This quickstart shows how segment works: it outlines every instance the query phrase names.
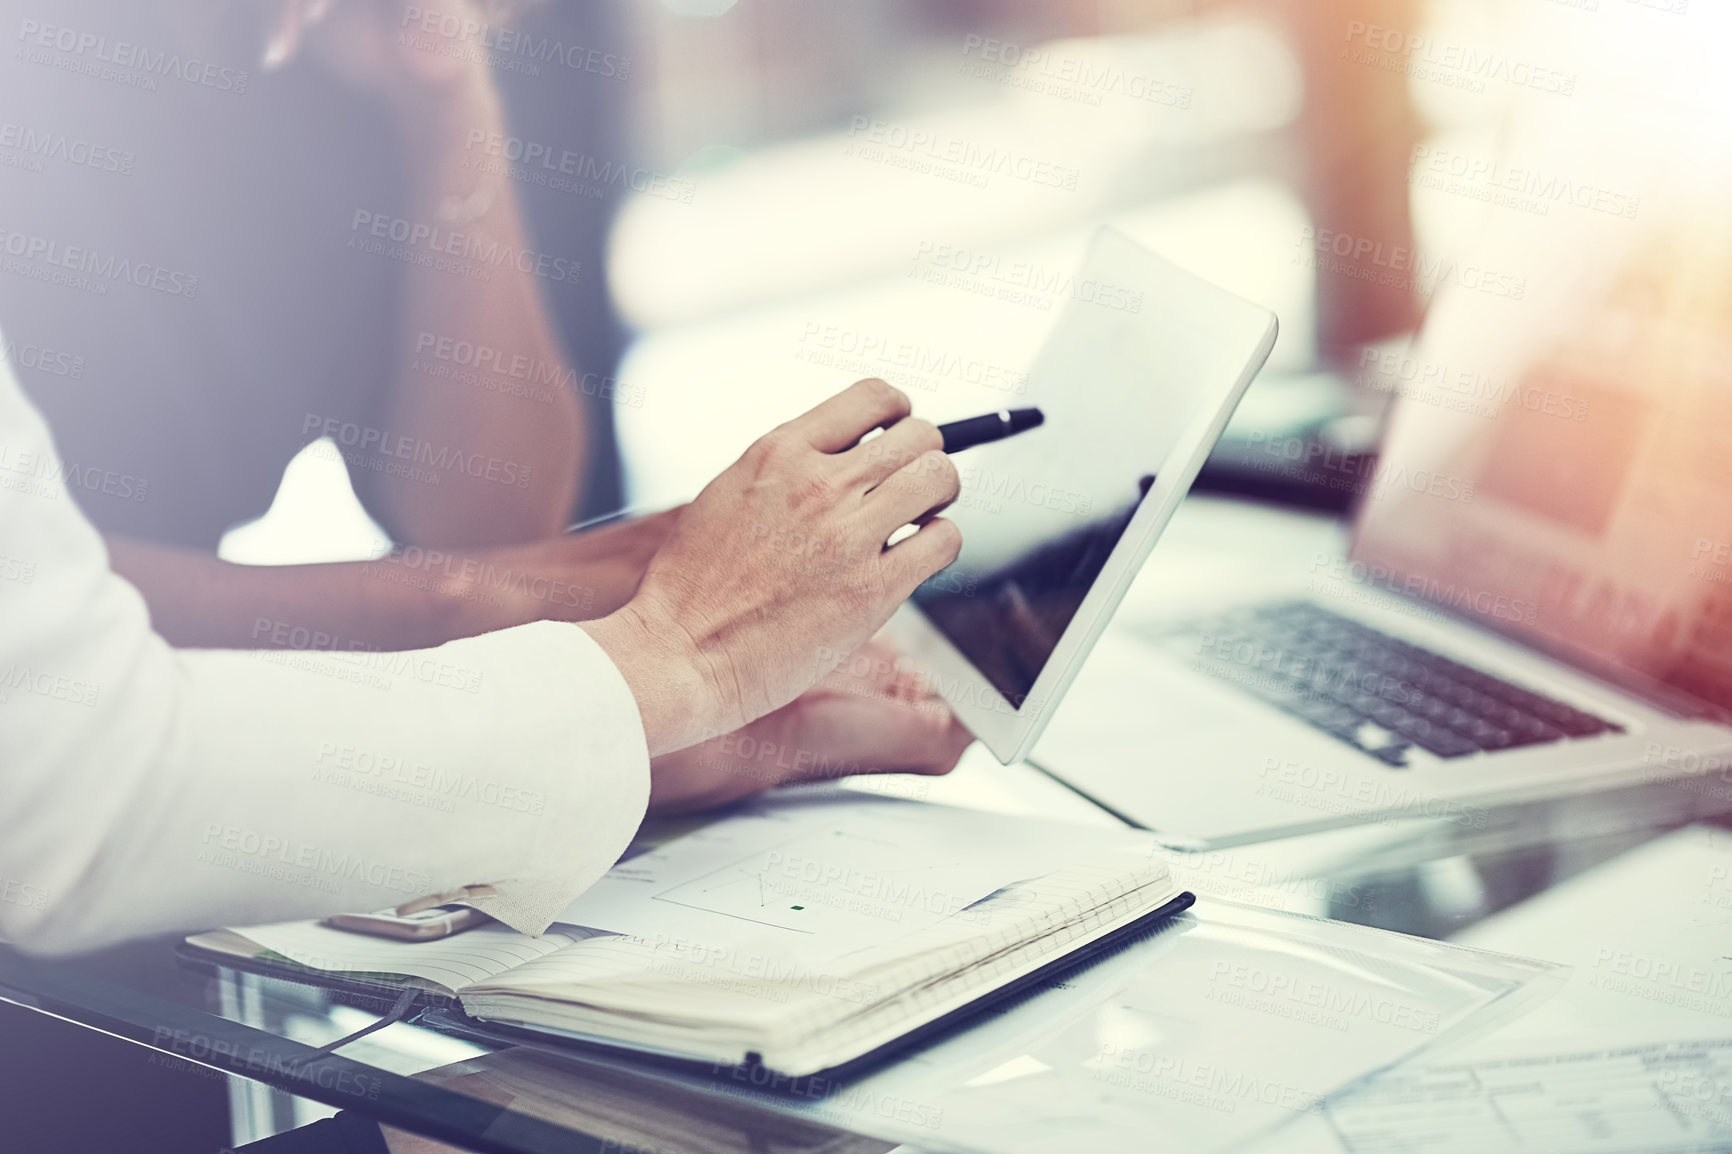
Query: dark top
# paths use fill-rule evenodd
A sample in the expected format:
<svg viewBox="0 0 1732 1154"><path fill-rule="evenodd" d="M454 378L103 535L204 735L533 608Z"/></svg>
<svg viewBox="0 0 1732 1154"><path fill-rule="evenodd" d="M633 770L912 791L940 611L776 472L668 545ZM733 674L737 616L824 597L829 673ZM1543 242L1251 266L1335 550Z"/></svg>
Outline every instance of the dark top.
<svg viewBox="0 0 1732 1154"><path fill-rule="evenodd" d="M267 510L287 462L326 417L379 429L396 371L404 265L349 247L358 211L402 218L407 194L397 139L381 105L301 59L271 74L260 71L265 5L141 0L0 0L0 324L6 358L51 424L75 497L103 531L211 550L225 530ZM597 206L576 226L571 202L540 206L524 198L533 231L538 206L568 247L576 237L601 251ZM570 342L609 316L603 304L566 297L555 316ZM589 366L611 366L611 348L581 350ZM586 296L600 295L598 263L585 268ZM558 87L543 83L534 98L560 101ZM355 486L377 518L366 475Z"/></svg>

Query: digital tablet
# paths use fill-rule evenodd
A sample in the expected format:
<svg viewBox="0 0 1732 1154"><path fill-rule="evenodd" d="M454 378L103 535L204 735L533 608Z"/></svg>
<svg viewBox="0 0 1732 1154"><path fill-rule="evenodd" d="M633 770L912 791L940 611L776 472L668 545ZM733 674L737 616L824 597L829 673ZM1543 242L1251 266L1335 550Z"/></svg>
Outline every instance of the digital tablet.
<svg viewBox="0 0 1732 1154"><path fill-rule="evenodd" d="M948 513L964 532L959 560L920 588L895 618L894 630L910 656L932 672L935 687L975 735L1005 764L1026 755L1180 502L1276 339L1274 314L1174 265L1116 231L1104 228L1093 239L1056 322L1030 369L1027 404L1041 408L1042 426L957 455L963 493Z"/></svg>

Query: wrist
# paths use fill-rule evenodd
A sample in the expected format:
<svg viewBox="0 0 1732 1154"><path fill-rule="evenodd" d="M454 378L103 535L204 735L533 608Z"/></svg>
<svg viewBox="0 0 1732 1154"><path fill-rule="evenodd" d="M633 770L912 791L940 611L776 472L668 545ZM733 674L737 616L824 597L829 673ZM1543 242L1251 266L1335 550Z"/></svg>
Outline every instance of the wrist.
<svg viewBox="0 0 1732 1154"><path fill-rule="evenodd" d="M518 623L505 618L496 605L490 604L493 600L468 573L461 571L454 573L448 572L440 577L431 590L429 615L442 636L453 638L476 636Z"/></svg>
<svg viewBox="0 0 1732 1154"><path fill-rule="evenodd" d="M601 646L628 684L638 704L651 757L683 749L717 733L736 729L738 708L730 699L713 666L686 631L634 601L601 619L580 625Z"/></svg>

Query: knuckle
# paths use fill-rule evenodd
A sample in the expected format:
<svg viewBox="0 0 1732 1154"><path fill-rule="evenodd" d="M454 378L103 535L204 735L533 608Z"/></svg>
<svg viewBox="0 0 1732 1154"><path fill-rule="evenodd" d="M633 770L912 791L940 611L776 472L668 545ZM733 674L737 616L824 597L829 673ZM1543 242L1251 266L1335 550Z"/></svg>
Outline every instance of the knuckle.
<svg viewBox="0 0 1732 1154"><path fill-rule="evenodd" d="M860 447L866 460L874 463L888 460L893 465L899 463L900 455L891 447L886 444L886 438L880 436L868 440Z"/></svg>
<svg viewBox="0 0 1732 1154"><path fill-rule="evenodd" d="M909 417L898 423L907 428L914 452L930 452L942 450L943 438L936 425L924 419Z"/></svg>
<svg viewBox="0 0 1732 1154"><path fill-rule="evenodd" d="M793 503L798 507L826 506L833 503L837 492L837 486L833 478L821 471L814 471L801 477L793 491Z"/></svg>
<svg viewBox="0 0 1732 1154"><path fill-rule="evenodd" d="M902 554L894 575L898 582L909 594L957 560L962 546L961 534L954 523L938 517L922 528L918 539L908 542L916 550Z"/></svg>
<svg viewBox="0 0 1732 1154"><path fill-rule="evenodd" d="M939 518L930 523L929 530L936 534L938 547L940 555L946 558L944 566L954 562L959 555L963 544L963 537L960 527L953 521L947 518Z"/></svg>
<svg viewBox="0 0 1732 1154"><path fill-rule="evenodd" d="M904 392L880 378L865 378L855 384L853 388L863 391L877 408L897 415L904 416L911 411L911 403Z"/></svg>
<svg viewBox="0 0 1732 1154"><path fill-rule="evenodd" d="M747 449L742 459L757 471L761 472L784 467L792 455L793 439L788 433L779 429L762 436Z"/></svg>
<svg viewBox="0 0 1732 1154"><path fill-rule="evenodd" d="M938 449L932 449L924 453L920 460L923 473L931 477L941 491L948 495L953 495L959 491L961 482L959 470L949 456Z"/></svg>
<svg viewBox="0 0 1732 1154"><path fill-rule="evenodd" d="M767 464L774 451L770 447L770 436L766 435L751 443L741 456L741 464L750 468L754 468Z"/></svg>

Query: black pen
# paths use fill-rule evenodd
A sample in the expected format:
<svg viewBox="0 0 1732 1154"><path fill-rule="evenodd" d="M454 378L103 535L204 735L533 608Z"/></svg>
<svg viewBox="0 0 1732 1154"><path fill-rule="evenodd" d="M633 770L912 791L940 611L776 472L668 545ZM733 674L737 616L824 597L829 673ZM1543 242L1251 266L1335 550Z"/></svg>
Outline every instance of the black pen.
<svg viewBox="0 0 1732 1154"><path fill-rule="evenodd" d="M944 453L953 453L1006 438L1043 424L1044 417L1040 409L1031 407L998 412L938 425Z"/></svg>
<svg viewBox="0 0 1732 1154"><path fill-rule="evenodd" d="M1044 416L1038 408L1031 407L998 412L938 425L944 453L952 453L1000 440L1043 424ZM628 508L588 519L565 528L567 534L579 533L640 515L640 509Z"/></svg>

